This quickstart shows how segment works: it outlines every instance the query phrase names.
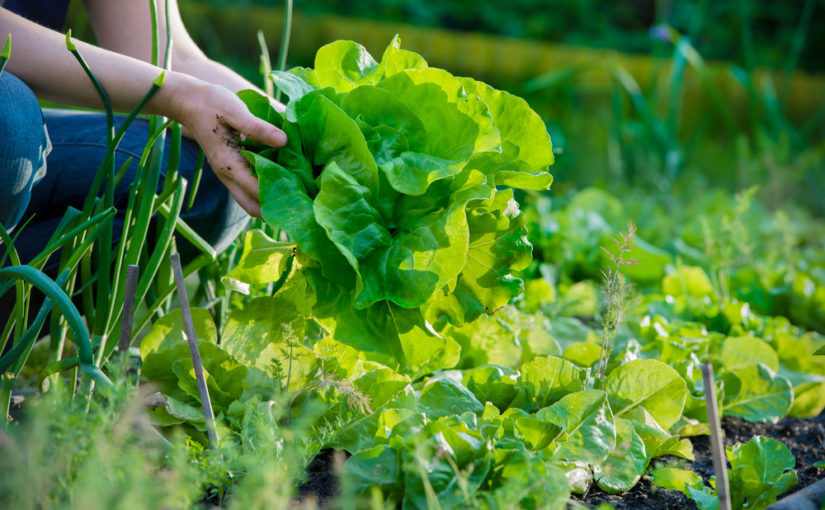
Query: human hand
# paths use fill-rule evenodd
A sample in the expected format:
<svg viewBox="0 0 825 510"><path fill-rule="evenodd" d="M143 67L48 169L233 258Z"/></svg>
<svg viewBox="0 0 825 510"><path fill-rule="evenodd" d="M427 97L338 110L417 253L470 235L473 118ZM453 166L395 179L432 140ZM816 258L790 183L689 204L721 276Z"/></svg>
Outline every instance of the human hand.
<svg viewBox="0 0 825 510"><path fill-rule="evenodd" d="M276 148L282 147L287 143L286 135L278 128L250 114L245 104L234 94L224 87L197 80L186 80L187 85L175 94L178 106L176 118L201 147L212 169L241 207L254 217L260 217L261 213L258 191L258 179L251 173L248 162L241 156L238 142L243 138L248 138L262 144Z"/></svg>

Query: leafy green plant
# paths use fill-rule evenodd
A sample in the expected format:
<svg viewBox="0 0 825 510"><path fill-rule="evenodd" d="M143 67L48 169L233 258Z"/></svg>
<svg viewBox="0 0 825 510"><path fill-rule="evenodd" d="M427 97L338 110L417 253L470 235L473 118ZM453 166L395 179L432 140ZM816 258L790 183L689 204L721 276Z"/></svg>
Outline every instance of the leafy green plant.
<svg viewBox="0 0 825 510"><path fill-rule="evenodd" d="M427 325L444 321L461 324L503 306L522 291L522 282L510 273L527 266L531 248L525 237L524 220L509 188L546 189L553 180L545 168L553 162L550 139L539 117L521 99L468 78L457 78L440 69L429 68L421 56L401 49L397 38L389 46L379 64L357 43L340 41L319 49L314 68L271 73L276 85L290 97L285 115L278 114L264 98L248 90L240 94L253 113L285 129L290 145L278 151L252 149L244 152L259 177L263 218L284 231L296 242L303 274L315 299L312 316L339 340L355 347L395 358L401 366L416 371L450 365L451 344L431 333Z"/></svg>
<svg viewBox="0 0 825 510"><path fill-rule="evenodd" d="M730 484L732 509L749 509L762 510L776 502L777 496L787 491L799 482L794 470L795 460L786 446L778 441L760 436L755 436L746 444L739 443L726 449L726 454L732 468L727 471ZM655 471L652 476L654 484L664 488L681 491L694 500L700 510L719 508L719 502L712 489L706 486L696 473L676 468L665 467ZM711 485L715 487L715 480L711 478Z"/></svg>
<svg viewBox="0 0 825 510"><path fill-rule="evenodd" d="M0 339L3 348L10 342L11 348L0 360L14 377L4 378L0 392L0 406L7 415L9 398L14 381L23 368L33 345L43 330L54 302L63 314L52 313L47 329L50 337L48 364L38 375L41 382L58 372L79 366L102 386L109 386L101 369L116 347L116 336L122 312L127 265L141 264L136 300L139 304L148 298L154 299L130 336L140 331L155 311L168 301L174 287L155 278L160 274L167 275L163 266L167 254L174 250L174 235L177 231L203 253L185 268L187 276L215 258L215 250L201 239L179 216L186 197L186 185L177 172L180 150L181 130L179 125L172 125L168 165L162 190L158 191L163 160L165 133L171 123L153 116L150 120L150 137L138 163L137 179L130 185L120 241L113 244L114 188L132 162L131 157L119 170L115 166L115 152L127 129L154 94L163 84L165 73L161 73L145 95L115 130L114 115L107 93L79 52L68 31L65 45L83 68L102 100L106 115L107 149L81 210L69 208L45 248L23 267L3 269L9 273L20 270L36 279L13 275L42 289L45 285L52 288L33 323L29 319L31 287L19 282L15 285L16 299L14 309ZM55 281L48 280L40 271L57 250L61 250ZM12 239L4 230L1 235L6 254L15 266L21 266ZM157 12L152 2L153 35L153 62L158 63L157 33ZM151 221L155 221L157 236L150 251L147 241ZM68 337L79 347L75 357L65 346ZM7 280L0 283L0 295L9 290L12 284ZM168 44L164 59L167 68L171 49ZM71 300L78 297L81 304L77 309ZM87 391L93 385L87 381L82 384ZM77 379L71 384L74 392Z"/></svg>

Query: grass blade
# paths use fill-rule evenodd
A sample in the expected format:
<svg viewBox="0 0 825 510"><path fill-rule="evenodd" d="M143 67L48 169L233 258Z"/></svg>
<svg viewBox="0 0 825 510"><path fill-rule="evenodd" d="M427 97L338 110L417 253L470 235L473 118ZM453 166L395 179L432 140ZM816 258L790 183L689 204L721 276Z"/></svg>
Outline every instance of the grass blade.
<svg viewBox="0 0 825 510"><path fill-rule="evenodd" d="M1 76L6 63L10 57L11 43L11 34L9 34L6 39L3 47L0 51L0 74Z"/></svg>

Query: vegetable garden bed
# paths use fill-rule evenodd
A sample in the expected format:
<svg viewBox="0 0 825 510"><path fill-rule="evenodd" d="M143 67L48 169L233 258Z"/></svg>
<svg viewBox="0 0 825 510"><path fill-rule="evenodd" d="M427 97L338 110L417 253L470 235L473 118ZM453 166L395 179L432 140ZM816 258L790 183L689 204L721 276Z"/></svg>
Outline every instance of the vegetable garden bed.
<svg viewBox="0 0 825 510"><path fill-rule="evenodd" d="M289 144L278 152L243 139L242 152L259 178L264 223L246 234L238 258L215 278L227 287L226 309L215 311L215 290L206 307L172 311L157 319L140 342L139 391L123 357L104 356L115 320L99 314L100 334L90 339L79 313L72 315L78 359L49 360L52 373L78 365L93 377L106 399L94 398L89 377L40 376L64 390L51 392L58 403L36 403L31 416L49 416L47 423L0 436L3 489L13 493L15 463L53 457L74 467L66 482L56 474L58 498L71 484L107 472L115 489L122 471L178 506L282 507L294 502L294 490L346 508L568 508L568 504L608 502L625 508L684 507L687 493L703 509L719 503L710 479L706 436L710 430L701 365L710 361L717 376L714 388L727 437L731 494L737 508L764 508L798 484L820 478L825 398L825 224L802 211L769 212L752 199L753 193L699 192L693 181L664 199L628 189L619 197L594 187L567 197L548 197L553 150L543 121L523 100L478 81L433 68L394 38L378 61L354 41L338 41L319 49L313 67L273 72L271 78L288 99L286 112L276 112L267 97L250 90L239 94L252 113L284 129ZM91 422L113 445L93 441L75 424ZM45 286L67 311L72 304L56 282ZM163 281L156 296L160 309L172 291ZM179 211L186 184L179 181L175 199ZM147 225L153 210L151 195L144 215ZM167 244L177 223L171 214ZM103 493L116 501L120 490Z"/></svg>

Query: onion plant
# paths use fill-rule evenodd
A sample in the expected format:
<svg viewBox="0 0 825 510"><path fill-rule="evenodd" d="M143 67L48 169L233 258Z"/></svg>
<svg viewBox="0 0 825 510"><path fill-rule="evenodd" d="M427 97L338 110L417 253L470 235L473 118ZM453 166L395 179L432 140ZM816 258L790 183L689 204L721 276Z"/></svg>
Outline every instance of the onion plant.
<svg viewBox="0 0 825 510"><path fill-rule="evenodd" d="M65 44L87 74L101 98L106 116L107 148L81 210L68 208L58 228L41 253L23 265L14 248L14 239L0 228L0 235L10 266L0 270L0 295L15 287L16 301L12 315L0 338L0 347L9 349L0 359L1 371L9 374L0 384L0 409L7 415L12 387L51 311L56 308L62 313L51 313L48 365L40 374L41 380L60 371L79 367L89 378L83 387L91 389L93 381L107 389L110 385L101 369L115 348L122 310L127 266L140 264L141 268L136 300L139 304L151 295L151 301L136 322L135 334L147 323L152 314L168 300L174 287L156 277L175 247L173 234L178 233L203 252L182 271L188 276L215 259L215 250L179 217L185 203L192 204L194 193L187 194L187 182L177 174L181 145L181 127L157 116L150 117L150 138L139 161L135 180L130 184L120 241L114 242L113 221L115 216L114 189L133 161L129 159L120 169L116 168L115 151L130 125L164 82L165 72L161 73L141 100L116 129L114 113L106 91L80 53L68 31ZM46 298L33 320L29 316L33 287L44 293ZM157 16L155 2L151 0L154 64L158 61ZM58 250L61 250L55 281L41 271ZM171 136L164 184L158 192L164 158L163 149L168 128ZM168 24L163 66L168 69L171 63L171 32ZM77 347L77 355L65 357L65 339L70 337ZM151 247L146 241L150 225L154 220L157 234ZM0 55L0 70L8 57L10 43L8 39ZM81 303L79 309L72 301L78 297Z"/></svg>

